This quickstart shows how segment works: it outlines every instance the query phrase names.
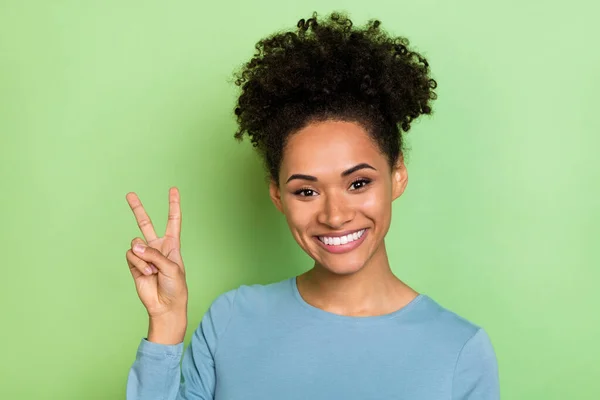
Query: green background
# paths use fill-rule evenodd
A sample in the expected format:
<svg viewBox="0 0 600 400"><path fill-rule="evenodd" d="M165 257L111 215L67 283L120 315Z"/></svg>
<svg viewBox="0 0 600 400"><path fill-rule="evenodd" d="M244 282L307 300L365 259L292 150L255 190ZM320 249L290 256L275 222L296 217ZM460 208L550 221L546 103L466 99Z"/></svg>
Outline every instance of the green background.
<svg viewBox="0 0 600 400"><path fill-rule="evenodd" d="M186 343L211 301L220 293L242 284L275 282L306 270L312 264L290 236L284 219L270 203L261 164L248 141L237 143L233 138L236 127L232 112L237 92L231 73L253 54L255 41L276 30L294 27L299 18L346 9L357 25L378 17L389 32L405 36L428 58L439 87L434 116L415 123L407 138L413 150L408 153L409 184L404 195L394 203L394 219L387 240L393 272L416 289L488 330L498 355L503 399L600 399L600 315L598 311L600 190L598 94L600 90L599 7L591 1L330 1L326 0L230 2L174 1L0 1L0 6L0 204L2 267L0 282L1 310L0 399L123 399L128 371L147 328L147 315L137 296L124 256L133 238L141 235L125 199L126 192L137 191L161 235L166 225L169 186L180 187L183 215L182 246L190 287L189 328Z"/></svg>

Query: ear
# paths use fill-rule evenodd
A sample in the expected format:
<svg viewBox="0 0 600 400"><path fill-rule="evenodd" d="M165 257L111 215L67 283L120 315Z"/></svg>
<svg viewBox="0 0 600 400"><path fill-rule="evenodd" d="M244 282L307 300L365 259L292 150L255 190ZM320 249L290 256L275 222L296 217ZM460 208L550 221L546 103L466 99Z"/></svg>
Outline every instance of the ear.
<svg viewBox="0 0 600 400"><path fill-rule="evenodd" d="M280 189L277 184L273 179L271 179L269 185L269 191L271 200L277 209L282 213L283 213L283 207L281 199L281 193Z"/></svg>
<svg viewBox="0 0 600 400"><path fill-rule="evenodd" d="M396 199L402 195L407 185L408 181L408 173L404 161L402 153L392 170L392 200Z"/></svg>

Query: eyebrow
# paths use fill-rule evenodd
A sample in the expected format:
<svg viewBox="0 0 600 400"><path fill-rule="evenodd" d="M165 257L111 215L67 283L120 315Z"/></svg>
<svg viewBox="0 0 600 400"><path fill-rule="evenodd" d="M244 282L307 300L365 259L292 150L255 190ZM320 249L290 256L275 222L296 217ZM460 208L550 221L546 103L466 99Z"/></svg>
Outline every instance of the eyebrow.
<svg viewBox="0 0 600 400"><path fill-rule="evenodd" d="M370 165L366 163L360 163L346 170L341 173L341 177L345 177L359 170L364 169L371 169L376 171L376 169ZM305 180L314 182L318 181L317 177L309 175L303 174L293 174L287 179L286 184L295 179Z"/></svg>

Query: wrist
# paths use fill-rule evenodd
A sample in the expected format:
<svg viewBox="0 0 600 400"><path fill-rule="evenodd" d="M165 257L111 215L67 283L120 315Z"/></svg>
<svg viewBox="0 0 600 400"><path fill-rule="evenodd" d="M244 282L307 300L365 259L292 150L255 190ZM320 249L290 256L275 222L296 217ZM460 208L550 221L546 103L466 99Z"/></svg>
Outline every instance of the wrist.
<svg viewBox="0 0 600 400"><path fill-rule="evenodd" d="M163 315L159 317L150 317L147 340L154 343L170 345L182 343L185 337L187 326L187 317L184 312L183 316L179 314L167 315Z"/></svg>

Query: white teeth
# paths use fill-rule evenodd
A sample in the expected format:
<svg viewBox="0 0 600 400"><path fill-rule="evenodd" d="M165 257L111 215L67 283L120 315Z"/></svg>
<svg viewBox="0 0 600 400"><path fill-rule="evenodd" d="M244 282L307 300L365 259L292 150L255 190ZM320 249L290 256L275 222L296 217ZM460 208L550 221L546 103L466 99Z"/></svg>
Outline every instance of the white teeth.
<svg viewBox="0 0 600 400"><path fill-rule="evenodd" d="M346 244L354 241L359 239L364 233L365 229L343 236L339 237L328 237L320 236L319 239L320 240L327 245L334 245L334 246Z"/></svg>

